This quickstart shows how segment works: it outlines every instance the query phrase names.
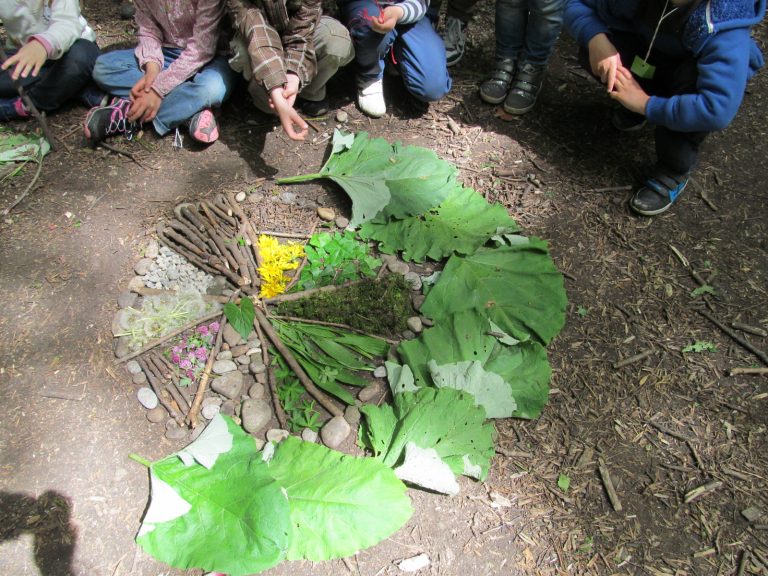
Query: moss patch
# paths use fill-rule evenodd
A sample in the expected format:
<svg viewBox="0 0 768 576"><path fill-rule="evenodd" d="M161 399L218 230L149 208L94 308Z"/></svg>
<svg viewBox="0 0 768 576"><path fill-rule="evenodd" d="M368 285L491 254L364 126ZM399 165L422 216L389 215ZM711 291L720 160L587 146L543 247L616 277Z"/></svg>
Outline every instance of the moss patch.
<svg viewBox="0 0 768 576"><path fill-rule="evenodd" d="M281 303L276 312L281 315L345 324L369 333L396 338L406 329L406 319L414 314L410 296L410 287L401 275L387 275L380 280L364 280L359 283L330 292L325 292L296 301Z"/></svg>

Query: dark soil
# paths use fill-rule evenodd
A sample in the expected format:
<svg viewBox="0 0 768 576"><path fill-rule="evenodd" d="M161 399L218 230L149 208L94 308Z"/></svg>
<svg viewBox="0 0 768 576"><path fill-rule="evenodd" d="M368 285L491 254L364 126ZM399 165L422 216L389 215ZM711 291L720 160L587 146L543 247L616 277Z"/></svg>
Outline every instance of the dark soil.
<svg viewBox="0 0 768 576"><path fill-rule="evenodd" d="M431 558L430 574L765 574L768 570L768 408L768 380L765 375L730 375L732 369L764 365L706 317L768 328L768 211L765 184L768 174L768 80L763 73L752 81L738 117L728 129L709 138L693 183L670 212L654 219L633 217L625 203L653 157L652 131L621 135L609 128L609 99L579 69L572 40L562 38L538 105L524 118L504 118L477 98L477 84L492 63L492 5L485 3L471 29L468 56L454 72L454 91L420 118L408 109L396 78L386 80L391 113L378 121L365 118L353 107L351 76L342 74L331 86L332 103L350 113L346 129L429 147L459 167L461 179L493 202L502 202L527 234L547 239L558 268L565 274L569 301L567 326L548 349L554 373L550 403L539 420L498 422L498 454L484 485L461 479L462 493L453 499L411 490L416 514L395 536L345 561L285 563L268 574L397 574L396 561L425 551ZM145 555L133 542L148 500L147 470L127 458L131 452L155 460L180 448L145 418L127 372L115 362L109 321L147 241L179 202L193 202L223 192L249 192L257 229L305 233L318 223L318 205L349 215L349 203L338 189L317 183L278 188L270 178L313 172L323 163L335 122L331 114L302 145L288 140L272 119L257 113L242 94L223 109L220 141L205 149L188 144L181 150L147 132L139 142L112 142L133 157L83 146L80 126L85 110L75 106L49 118L61 147L46 158L39 179L27 197L0 224L0 566L5 574L106 576L180 574ZM119 20L117 2L85 0L84 13L95 24L103 46L131 41L131 23ZM0 184L0 209L8 205L34 179L35 167L27 166L21 174ZM759 349L768 350L768 338L737 332ZM695 343L713 344L714 352L684 352ZM714 288L714 294L694 295L701 281ZM571 479L567 493L557 487L560 475ZM643 359L621 366L617 362L645 352ZM611 502L606 489L610 482L617 496ZM758 509L751 521L741 512ZM297 196L286 204L286 190Z"/></svg>

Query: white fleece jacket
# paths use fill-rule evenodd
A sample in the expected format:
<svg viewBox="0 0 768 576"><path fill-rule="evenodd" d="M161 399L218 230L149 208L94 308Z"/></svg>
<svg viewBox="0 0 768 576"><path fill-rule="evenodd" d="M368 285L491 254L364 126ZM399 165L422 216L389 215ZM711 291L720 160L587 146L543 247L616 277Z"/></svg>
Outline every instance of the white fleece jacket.
<svg viewBox="0 0 768 576"><path fill-rule="evenodd" d="M95 34L81 14L78 0L0 0L0 18L5 28L7 36L7 47L12 48L19 48L34 38L46 48L49 59L59 59L80 38L96 41Z"/></svg>

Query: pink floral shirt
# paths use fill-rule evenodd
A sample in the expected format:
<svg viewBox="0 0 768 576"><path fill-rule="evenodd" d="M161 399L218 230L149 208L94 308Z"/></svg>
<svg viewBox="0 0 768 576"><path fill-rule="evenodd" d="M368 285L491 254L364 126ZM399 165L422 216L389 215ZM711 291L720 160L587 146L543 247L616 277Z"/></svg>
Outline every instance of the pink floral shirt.
<svg viewBox="0 0 768 576"><path fill-rule="evenodd" d="M177 86L193 76L216 55L220 29L220 22L224 12L224 0L135 0L136 13L135 17L138 28L138 44L135 53L142 70L148 62L156 62L162 70L151 87L163 97ZM164 63L162 47L181 48L182 52L178 58L166 68L162 69Z"/></svg>

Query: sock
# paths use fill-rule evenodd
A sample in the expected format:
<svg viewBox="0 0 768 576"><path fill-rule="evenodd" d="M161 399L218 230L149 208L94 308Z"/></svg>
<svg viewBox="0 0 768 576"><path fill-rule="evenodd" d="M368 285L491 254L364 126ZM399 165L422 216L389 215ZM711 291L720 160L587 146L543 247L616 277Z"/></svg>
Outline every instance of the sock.
<svg viewBox="0 0 768 576"><path fill-rule="evenodd" d="M25 107L20 96L19 98L15 99L13 103L14 108L16 112L20 118L25 118L30 116L30 114Z"/></svg>

